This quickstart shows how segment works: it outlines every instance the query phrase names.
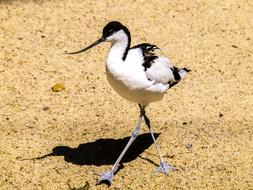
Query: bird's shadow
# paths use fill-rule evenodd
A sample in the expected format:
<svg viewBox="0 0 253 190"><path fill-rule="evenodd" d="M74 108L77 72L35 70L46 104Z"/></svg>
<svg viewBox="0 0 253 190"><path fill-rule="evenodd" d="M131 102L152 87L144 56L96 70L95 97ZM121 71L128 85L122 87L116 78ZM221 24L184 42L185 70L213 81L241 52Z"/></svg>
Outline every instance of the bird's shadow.
<svg viewBox="0 0 253 190"><path fill-rule="evenodd" d="M79 165L93 165L97 166L104 165L111 165L115 162L122 151L126 145L130 138L131 137L127 137L119 139L99 139L95 141L82 144L75 148L73 148L66 146L57 146L53 148L52 152L43 156L35 158L33 159L41 159L50 156L64 156L64 160L71 163ZM153 144L153 141L149 133L145 133L138 136L132 144L126 153L121 162L122 163L126 163L131 161L135 159L143 152ZM160 133L154 133L155 138L159 137Z"/></svg>

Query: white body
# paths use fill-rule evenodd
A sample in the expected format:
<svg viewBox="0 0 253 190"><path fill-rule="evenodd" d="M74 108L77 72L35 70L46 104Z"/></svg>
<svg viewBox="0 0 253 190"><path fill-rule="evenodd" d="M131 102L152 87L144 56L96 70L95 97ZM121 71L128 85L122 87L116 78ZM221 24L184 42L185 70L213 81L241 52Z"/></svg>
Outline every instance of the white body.
<svg viewBox="0 0 253 190"><path fill-rule="evenodd" d="M109 52L107 61L106 70L107 79L110 84L117 93L124 98L130 101L146 106L150 103L156 101L161 100L169 86L168 82L174 80L174 77L171 68L172 67L169 60L162 56L155 60L154 64L149 68L145 71L143 65L143 56L141 50L138 48L129 50L125 61L121 60L127 45L127 37L123 31L119 31L114 35L114 39L111 48Z"/></svg>

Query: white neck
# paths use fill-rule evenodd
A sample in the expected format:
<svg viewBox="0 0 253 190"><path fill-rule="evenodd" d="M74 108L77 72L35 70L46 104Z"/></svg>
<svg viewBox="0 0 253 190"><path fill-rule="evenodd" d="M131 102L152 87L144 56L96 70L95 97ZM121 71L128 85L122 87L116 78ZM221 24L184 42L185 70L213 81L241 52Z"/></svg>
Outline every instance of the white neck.
<svg viewBox="0 0 253 190"><path fill-rule="evenodd" d="M110 63L111 62L119 63L124 61L123 58L124 54L128 47L128 36L123 32L118 34L119 38L116 40L112 40L112 44L111 48L109 52L107 61Z"/></svg>

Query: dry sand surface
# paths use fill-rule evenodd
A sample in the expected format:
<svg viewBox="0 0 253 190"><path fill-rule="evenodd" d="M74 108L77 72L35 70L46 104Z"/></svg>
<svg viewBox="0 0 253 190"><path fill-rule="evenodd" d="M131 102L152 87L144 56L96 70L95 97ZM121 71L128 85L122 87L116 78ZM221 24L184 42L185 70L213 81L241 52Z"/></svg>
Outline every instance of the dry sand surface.
<svg viewBox="0 0 253 190"><path fill-rule="evenodd" d="M93 1L85 0L45 1L41 0L31 1L0 0L0 188L5 190L14 189L88 189L87 182L90 189L191 189L253 189L253 96L253 71L252 66L253 54L253 0L219 0L135 1ZM63 54L64 50L75 51L88 45L100 37L103 26L111 20L118 20L127 26L132 34L132 45L143 42L156 43L177 67L189 67L192 71L186 79L168 92L163 101L151 104L147 111L150 118L165 160L178 169L167 176L153 173L159 161L147 129L143 124L142 133L126 156L111 186L104 184L96 186L97 174L109 169L124 146L134 128L138 115L138 106L126 101L117 95L108 84L105 74L105 61L110 44L103 44L85 53L73 56ZM65 89L58 92L52 92L51 87L58 82L65 83Z"/></svg>

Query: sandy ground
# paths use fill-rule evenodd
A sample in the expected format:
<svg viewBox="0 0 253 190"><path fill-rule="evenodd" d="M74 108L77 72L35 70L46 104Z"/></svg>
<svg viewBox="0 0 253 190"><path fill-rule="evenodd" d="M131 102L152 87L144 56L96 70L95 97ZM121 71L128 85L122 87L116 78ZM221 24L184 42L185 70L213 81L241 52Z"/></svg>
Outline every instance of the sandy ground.
<svg viewBox="0 0 253 190"><path fill-rule="evenodd" d="M109 189L117 190L122 189L253 189L253 96L253 71L252 66L253 54L253 3L249 0L234 1L230 0L164 1L92 1L85 0L47 1L30 1L0 0L0 189L88 189L85 182L89 183L89 189L108 189L106 183L96 187L97 174L108 170L126 143L137 120L138 108L135 104L125 101L114 92L106 80L105 65L109 44L101 45L86 53L73 56L62 55L64 51L75 51L88 45L100 37L103 26L111 20L119 20L128 27L132 34L132 45L142 42L157 44L176 66L193 70L185 80L167 93L163 101L151 104L147 111L156 132L158 141L166 161L177 167L177 171L171 172L168 176L152 173L159 161L146 127L143 126L141 135L126 156L121 167ZM52 92L51 87L58 82L65 83L65 90L58 92Z"/></svg>

